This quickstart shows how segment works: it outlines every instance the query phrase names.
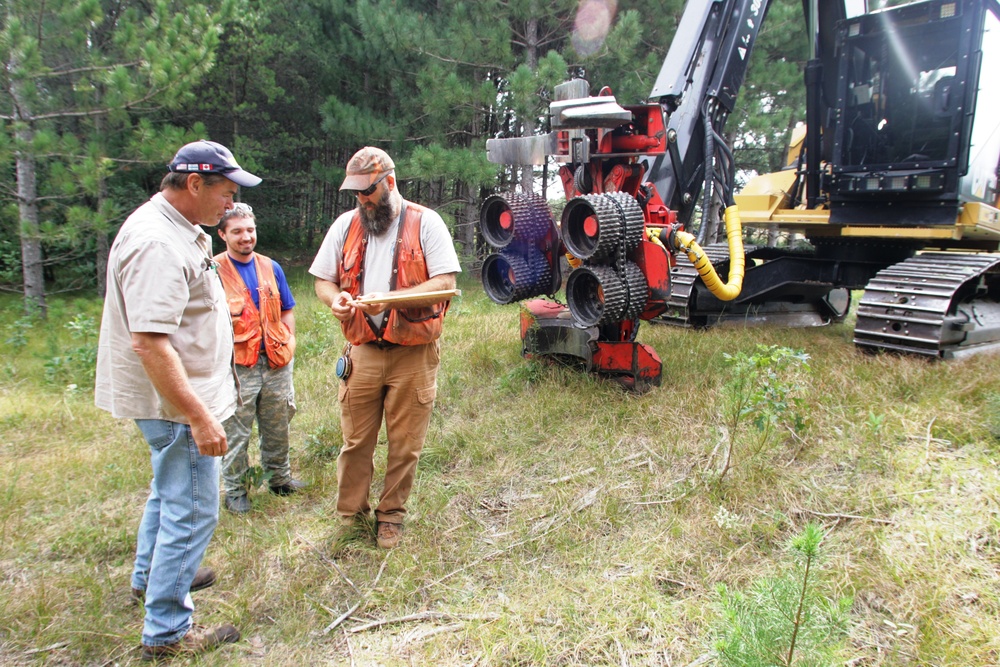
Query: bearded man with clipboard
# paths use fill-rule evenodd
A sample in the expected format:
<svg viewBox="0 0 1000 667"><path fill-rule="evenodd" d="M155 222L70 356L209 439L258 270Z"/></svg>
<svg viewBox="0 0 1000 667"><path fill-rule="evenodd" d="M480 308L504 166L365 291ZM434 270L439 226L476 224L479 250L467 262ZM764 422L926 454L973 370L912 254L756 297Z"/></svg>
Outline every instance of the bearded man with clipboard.
<svg viewBox="0 0 1000 667"><path fill-rule="evenodd" d="M318 296L340 321L348 346L337 367L340 382L338 394L344 443L337 462L338 486L337 512L345 526L365 521L371 511L369 496L374 470L373 454L384 417L388 439L386 475L375 513L378 546L388 549L397 546L402 536L404 517L436 395L436 378L440 360L439 339L450 298L456 294L456 276L461 270L450 233L438 213L404 199L398 191L394 163L388 154L375 147L364 147L348 161L346 178L339 189L354 192L359 206L339 217L330 228L310 269Z"/></svg>

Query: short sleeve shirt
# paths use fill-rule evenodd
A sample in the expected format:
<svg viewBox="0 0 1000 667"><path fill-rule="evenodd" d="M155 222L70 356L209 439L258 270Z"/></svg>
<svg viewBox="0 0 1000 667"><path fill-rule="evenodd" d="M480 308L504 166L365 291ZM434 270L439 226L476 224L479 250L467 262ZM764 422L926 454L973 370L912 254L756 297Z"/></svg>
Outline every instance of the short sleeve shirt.
<svg viewBox="0 0 1000 667"><path fill-rule="evenodd" d="M437 275L462 272L450 232L440 215L434 211L426 209L421 220L420 239L430 279ZM366 254L361 293L384 292L389 290L399 219L398 215L386 232L379 236L370 238ZM339 284L341 267L348 228L355 212L351 210L339 216L329 230L308 272L316 277Z"/></svg>
<svg viewBox="0 0 1000 667"><path fill-rule="evenodd" d="M248 262L243 262L229 255L229 257L250 294L256 308L260 309L259 286L255 259L254 257L260 253L256 253ZM294 309L295 301L287 282L287 279L279 263L271 259L272 266L279 293L282 311Z"/></svg>
<svg viewBox="0 0 1000 667"><path fill-rule="evenodd" d="M440 215L426 208L421 219L420 238L429 278L444 274L461 273L461 268L450 232ZM370 238L365 256L360 294L389 291L392 272L392 263L400 220L399 216L382 235ZM355 211L351 210L339 216L329 230L308 272L321 279L340 284L340 274L347 232ZM382 313L372 320L377 328L386 313Z"/></svg>
<svg viewBox="0 0 1000 667"><path fill-rule="evenodd" d="M116 417L134 419L160 419L188 424L187 417L155 390L131 344L131 333L165 333L182 363L192 389L220 422L235 412L237 397L232 367L233 337L223 286L211 257L211 238L186 219L159 193L132 213L122 226L111 249L108 262L107 285L98 350L95 404Z"/></svg>

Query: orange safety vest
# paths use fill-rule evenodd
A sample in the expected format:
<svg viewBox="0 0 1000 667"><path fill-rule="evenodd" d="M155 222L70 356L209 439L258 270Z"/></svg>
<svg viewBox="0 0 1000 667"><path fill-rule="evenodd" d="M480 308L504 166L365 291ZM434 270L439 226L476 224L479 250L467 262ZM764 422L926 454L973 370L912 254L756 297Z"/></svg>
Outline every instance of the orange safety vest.
<svg viewBox="0 0 1000 667"><path fill-rule="evenodd" d="M441 336L443 318L451 301L446 301L443 305L415 308L393 308L388 310L379 331L375 331L370 321L360 309L356 309L352 318L341 323L345 338L354 345L376 341L411 346L433 342ZM404 201L393 263L393 272L390 281L390 290L401 289L418 285L429 280L427 268L420 240L420 224L425 207ZM340 276L340 287L354 298L359 296L368 238L360 221L360 213L356 210L349 226L344 246L344 259Z"/></svg>
<svg viewBox="0 0 1000 667"><path fill-rule="evenodd" d="M262 337L270 368L281 368L291 361L294 351L290 343L293 334L281 320L281 300L271 260L267 257L254 254L258 282L259 312L255 305L251 294L226 251L215 256L225 291L233 326L235 363L244 366L253 366L258 362Z"/></svg>

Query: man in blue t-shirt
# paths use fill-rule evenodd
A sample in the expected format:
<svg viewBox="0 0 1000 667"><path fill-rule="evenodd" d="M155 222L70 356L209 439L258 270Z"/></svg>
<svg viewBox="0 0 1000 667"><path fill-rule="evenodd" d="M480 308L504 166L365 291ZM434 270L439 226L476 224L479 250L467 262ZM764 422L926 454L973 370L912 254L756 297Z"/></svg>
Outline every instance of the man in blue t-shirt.
<svg viewBox="0 0 1000 667"><path fill-rule="evenodd" d="M262 466L272 493L285 496L298 492L307 485L292 478L289 459L289 423L295 412L292 372L295 341L294 300L281 267L270 258L253 252L257 241L255 216L250 206L239 202L223 216L218 228L219 235L226 244L226 252L216 255L234 328L234 351L242 404L224 424L230 448L223 460L222 473L226 508L233 513L242 514L250 511L251 505L247 492L250 485L245 477L249 468L248 449L253 421L257 420Z"/></svg>

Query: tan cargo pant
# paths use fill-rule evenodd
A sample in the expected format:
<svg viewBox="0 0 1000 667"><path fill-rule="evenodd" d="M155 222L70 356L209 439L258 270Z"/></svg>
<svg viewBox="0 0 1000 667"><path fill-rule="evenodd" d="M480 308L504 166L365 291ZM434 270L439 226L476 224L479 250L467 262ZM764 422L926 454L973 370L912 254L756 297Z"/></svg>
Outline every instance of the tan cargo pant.
<svg viewBox="0 0 1000 667"><path fill-rule="evenodd" d="M402 523L407 500L412 488L419 456L423 446L436 394L436 378L440 360L438 342L416 346L399 346L381 349L371 344L356 346L351 349L352 372L347 380L340 383L339 394L344 445L337 462L338 484L337 512L342 518L370 512L369 495L374 469L374 452L384 416L388 442L386 474L379 503L375 510L376 520L391 523Z"/></svg>

